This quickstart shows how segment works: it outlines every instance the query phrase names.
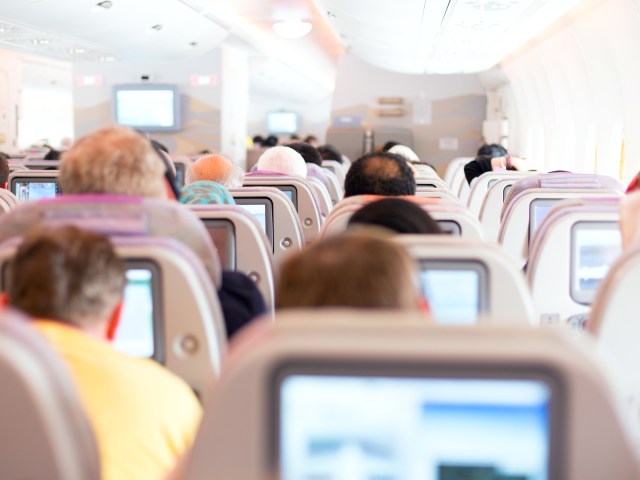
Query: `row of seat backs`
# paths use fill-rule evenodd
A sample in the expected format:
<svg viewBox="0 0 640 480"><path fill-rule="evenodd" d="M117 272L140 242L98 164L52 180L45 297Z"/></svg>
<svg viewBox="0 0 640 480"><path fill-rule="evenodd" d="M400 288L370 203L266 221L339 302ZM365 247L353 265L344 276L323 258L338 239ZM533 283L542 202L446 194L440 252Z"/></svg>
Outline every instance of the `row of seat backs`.
<svg viewBox="0 0 640 480"><path fill-rule="evenodd" d="M500 229L501 221L500 215L504 201L509 189L520 179L515 176L512 178L502 179L498 180L490 186L483 200L479 215L478 217L484 229L485 237L488 241L498 241L498 237Z"/></svg>
<svg viewBox="0 0 640 480"><path fill-rule="evenodd" d="M489 171L491 172L486 172L476 178L471 186L468 200L466 204L472 214L479 218L482 207L490 186L501 180L507 179L511 179L515 181L532 174L531 172L507 171Z"/></svg>
<svg viewBox="0 0 640 480"><path fill-rule="evenodd" d="M464 173L463 169L466 164L474 159L473 157L459 157L450 161L446 169L445 174L444 181L449 185L452 192L457 193L459 190L462 181L465 181Z"/></svg>
<svg viewBox="0 0 640 480"><path fill-rule="evenodd" d="M462 237L471 240L484 240L481 226L477 219L471 216L466 208L458 204L442 202L439 198L423 198L416 196L407 196L401 198L417 203L424 209L437 221L459 228ZM385 197L370 195L363 195L346 198L336 206L330 216L326 219L319 237L337 234L345 230L349 219L355 212L368 203Z"/></svg>
<svg viewBox="0 0 640 480"><path fill-rule="evenodd" d="M429 378L447 371L447 378L497 378L532 379L532 372L543 372L539 378L550 382L552 396L549 462L552 466L550 477L568 480L599 480L605 478L638 478L640 474L637 458L631 444L628 431L618 409L606 365L598 361L596 349L588 339L575 338L560 330L504 327L448 328L424 325L424 319L414 314L398 312L362 312L342 310L280 312L275 325L255 325L234 348L225 372L206 410L187 468L186 480L203 480L213 477L230 479L265 479L280 478L281 455L279 448L281 419L292 411L279 403L283 381L291 375L336 375L342 377L390 377Z"/></svg>
<svg viewBox="0 0 640 480"><path fill-rule="evenodd" d="M524 265L529 255L529 241L530 205L534 200L541 199L559 200L573 198L607 198L624 196L619 190L611 189L551 188L534 188L523 191L514 197L502 220L498 240L508 254L520 265ZM513 184L512 190L517 184Z"/></svg>
<svg viewBox="0 0 640 480"><path fill-rule="evenodd" d="M527 273L527 279L536 310L536 316L542 324L568 323L581 328L590 310L590 302L580 299L574 291L577 285L572 285L578 269L576 254L578 247L573 233L576 228L583 224L609 225L618 230L619 212L619 198L595 200L577 199L565 200L554 206L536 232L531 242Z"/></svg>
<svg viewBox="0 0 640 480"><path fill-rule="evenodd" d="M8 479L52 480L100 480L100 463L96 442L67 369L48 343L29 326L26 318L5 311L0 316L0 383L2 387L2 407L0 411L0 435L2 446L0 450L0 477Z"/></svg>

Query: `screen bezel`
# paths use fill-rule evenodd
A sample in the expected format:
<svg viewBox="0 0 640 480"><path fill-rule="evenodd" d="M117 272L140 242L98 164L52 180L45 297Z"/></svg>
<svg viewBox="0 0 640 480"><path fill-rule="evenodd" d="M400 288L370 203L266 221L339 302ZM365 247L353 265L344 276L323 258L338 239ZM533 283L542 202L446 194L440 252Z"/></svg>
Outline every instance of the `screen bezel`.
<svg viewBox="0 0 640 480"><path fill-rule="evenodd" d="M151 280L153 313L154 354L150 358L160 364L164 365L166 361L164 319L162 308L162 276L160 267L154 260L142 258L124 258L123 262L126 271L133 269L146 269L152 272Z"/></svg>
<svg viewBox="0 0 640 480"><path fill-rule="evenodd" d="M513 183L504 185L502 199L503 197L503 203L505 202L508 195L512 187L513 187Z"/></svg>
<svg viewBox="0 0 640 480"><path fill-rule="evenodd" d="M437 219L436 222L441 228L443 234L448 235L460 237L462 236L462 228L460 224L455 220L443 219ZM453 231L448 231L443 228L443 225L447 226L451 226Z"/></svg>
<svg viewBox="0 0 640 480"><path fill-rule="evenodd" d="M185 180L186 166L184 163L178 162L176 163L174 163L174 164L176 171L175 177L178 184L180 188L184 187L185 185Z"/></svg>
<svg viewBox="0 0 640 480"><path fill-rule="evenodd" d="M440 270L475 271L478 275L478 318L489 313L491 304L490 295L491 290L489 285L490 279L489 269L485 263L479 260L465 259L419 259L420 278L422 278L422 272L429 269ZM421 292L425 288L421 285Z"/></svg>
<svg viewBox="0 0 640 480"><path fill-rule="evenodd" d="M115 124L129 127L142 132L154 133L163 132L179 132L182 128L182 123L180 90L177 85L165 84L122 84L120 85L114 85L112 89L112 116ZM168 127L149 125L130 125L118 122L118 107L117 96L120 91L164 91L169 90L173 92L173 125Z"/></svg>
<svg viewBox="0 0 640 480"><path fill-rule="evenodd" d="M220 258L221 264L224 270L236 270L237 261L236 246L236 233L234 223L228 219L210 218L203 218L201 219L206 229L224 227L226 231L226 248L227 258L224 259ZM216 249L219 255L219 250L216 244Z"/></svg>
<svg viewBox="0 0 640 480"><path fill-rule="evenodd" d="M536 218L535 213L535 206L555 206L562 198L533 198L529 205L529 237L528 239L530 244L536 231L534 219Z"/></svg>
<svg viewBox="0 0 640 480"><path fill-rule="evenodd" d="M253 197L245 197L247 196L238 197L234 197L236 205L265 205L265 225L266 235L271 245L272 252L275 253L274 238L274 209L272 200L270 198L257 196Z"/></svg>
<svg viewBox="0 0 640 480"><path fill-rule="evenodd" d="M547 385L551 393L548 411L548 429L549 435L547 480L563 480L565 472L563 468L565 423L566 395L565 382L558 372L543 365L533 364L521 364L517 366L479 362L472 365L462 365L458 362L435 361L426 366L414 363L381 361L377 362L349 361L340 362L321 358L296 361L282 362L274 367L269 378L269 389L264 418L266 422L265 441L270 471L277 472L280 477L281 418L280 399L281 386L285 379L294 375L380 378L488 380L524 380L541 381Z"/></svg>
<svg viewBox="0 0 640 480"><path fill-rule="evenodd" d="M26 176L13 176L10 181L10 186L9 184L10 192L18 198L18 194L16 190L17 186L15 185L18 183L54 183L56 187L56 197L61 195L62 193L59 186L58 180L58 176L42 176L38 177Z"/></svg>
<svg viewBox="0 0 640 480"><path fill-rule="evenodd" d="M293 185L273 185L281 191L286 194L285 192L291 192L291 197L290 201L292 202L294 207L297 212L298 210L298 196L297 187Z"/></svg>
<svg viewBox="0 0 640 480"><path fill-rule="evenodd" d="M579 252L577 250L577 233L578 229L583 230L598 230L603 225L611 225L618 229L618 222L614 221L579 221L572 225L570 233L570 291L570 296L576 303L588 306L592 304L596 296L597 290L587 290L577 289L575 280L577 273Z"/></svg>

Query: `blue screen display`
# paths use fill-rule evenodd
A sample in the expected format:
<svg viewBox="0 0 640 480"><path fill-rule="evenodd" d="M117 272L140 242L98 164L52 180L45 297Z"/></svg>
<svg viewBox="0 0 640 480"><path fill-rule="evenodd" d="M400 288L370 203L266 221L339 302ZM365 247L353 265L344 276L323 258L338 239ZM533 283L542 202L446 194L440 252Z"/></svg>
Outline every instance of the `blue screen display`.
<svg viewBox="0 0 640 480"><path fill-rule="evenodd" d="M285 480L312 479L334 480L351 479L376 479L395 480L416 479L435 480L490 479L547 480L549 470L549 420L551 389L545 382L537 380L352 377L292 375L285 378L280 385L280 478Z"/></svg>

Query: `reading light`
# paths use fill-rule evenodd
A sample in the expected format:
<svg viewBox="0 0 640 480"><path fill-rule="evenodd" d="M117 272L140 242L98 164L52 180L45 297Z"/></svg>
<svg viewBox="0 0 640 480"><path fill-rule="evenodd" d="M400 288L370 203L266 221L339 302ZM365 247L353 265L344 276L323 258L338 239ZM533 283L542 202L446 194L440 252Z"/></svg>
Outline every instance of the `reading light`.
<svg viewBox="0 0 640 480"><path fill-rule="evenodd" d="M49 39L34 39L32 42L33 44L38 45L47 45L51 42L50 41Z"/></svg>
<svg viewBox="0 0 640 480"><path fill-rule="evenodd" d="M69 51L70 54L78 54L78 55L86 53L84 48L70 48Z"/></svg>
<svg viewBox="0 0 640 480"><path fill-rule="evenodd" d="M101 58L100 56L100 61L103 62L111 62L115 61L115 57L111 56L102 56Z"/></svg>
<svg viewBox="0 0 640 480"><path fill-rule="evenodd" d="M292 19L279 22L273 24L273 29L279 36L290 39L294 39L303 37L309 33L312 29L312 24L298 19Z"/></svg>
<svg viewBox="0 0 640 480"><path fill-rule="evenodd" d="M108 9L112 7L113 5L113 3L112 2L108 0L103 0L95 5L104 9Z"/></svg>

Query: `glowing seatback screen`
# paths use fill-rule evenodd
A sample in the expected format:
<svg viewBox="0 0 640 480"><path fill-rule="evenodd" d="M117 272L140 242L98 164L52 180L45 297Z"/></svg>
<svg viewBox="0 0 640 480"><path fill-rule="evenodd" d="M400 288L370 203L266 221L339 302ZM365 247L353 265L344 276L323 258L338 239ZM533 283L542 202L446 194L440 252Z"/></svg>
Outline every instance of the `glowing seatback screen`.
<svg viewBox="0 0 640 480"><path fill-rule="evenodd" d="M576 302L584 304L591 304L598 288L613 262L620 256L622 251L620 230L617 222L579 222L573 225L571 232L571 296Z"/></svg>
<svg viewBox="0 0 640 480"><path fill-rule="evenodd" d="M544 219L549 213L555 204L559 202L562 199L544 199L538 198L531 201L529 208L529 242L533 237L535 232L539 227Z"/></svg>
<svg viewBox="0 0 640 480"><path fill-rule="evenodd" d="M274 249L274 209L272 201L266 197L240 197L238 196L234 198L236 205L242 208L253 216L257 221L265 233L273 251Z"/></svg>
<svg viewBox="0 0 640 480"><path fill-rule="evenodd" d="M14 179L12 182L11 189L18 199L19 202L23 202L44 199L50 199L55 197L60 194L56 179L38 179Z"/></svg>
<svg viewBox="0 0 640 480"><path fill-rule="evenodd" d="M280 480L312 479L335 480L351 479L498 480L547 480L550 476L552 387L541 379L411 378L367 376L341 376L293 374L284 378L279 385L279 454Z"/></svg>
<svg viewBox="0 0 640 480"><path fill-rule="evenodd" d="M470 261L453 261L430 260L421 262L421 272L420 276L423 294L429 304L431 315L437 323L448 325L472 325L476 323L479 315L487 311L488 307L488 275L486 267L482 263Z"/></svg>
<svg viewBox="0 0 640 480"><path fill-rule="evenodd" d="M123 353L137 357L152 358L162 363L163 359L160 335L162 330L160 310L160 299L159 282L157 269L152 265L145 266L141 265L128 268L126 273L127 281L124 294L124 306L121 314L120 321L114 340L114 347Z"/></svg>

